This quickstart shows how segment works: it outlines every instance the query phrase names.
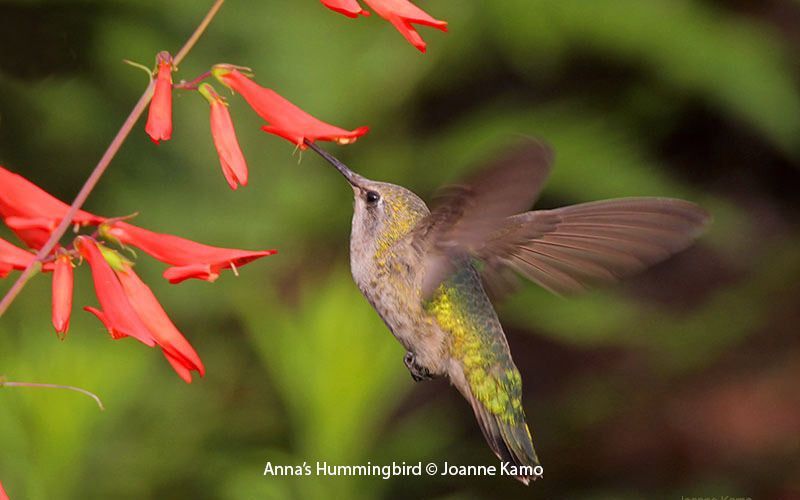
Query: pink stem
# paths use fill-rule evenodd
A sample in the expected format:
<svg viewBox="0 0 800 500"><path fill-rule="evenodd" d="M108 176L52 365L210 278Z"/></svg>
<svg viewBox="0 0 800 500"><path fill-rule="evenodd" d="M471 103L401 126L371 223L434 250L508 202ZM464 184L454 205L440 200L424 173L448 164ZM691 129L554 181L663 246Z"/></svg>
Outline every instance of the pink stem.
<svg viewBox="0 0 800 500"><path fill-rule="evenodd" d="M173 89L190 90L196 90L201 82L206 79L212 76L212 74L210 71L206 71L206 72L202 74L189 82L184 80L177 84L173 84Z"/></svg>
<svg viewBox="0 0 800 500"><path fill-rule="evenodd" d="M101 410L106 410L100 398L96 394L84 389L72 386L56 384L42 383L6 381L3 377L0 377L0 388L5 387L24 387L39 388L60 389L74 391L85 395L93 399L97 404Z"/></svg>

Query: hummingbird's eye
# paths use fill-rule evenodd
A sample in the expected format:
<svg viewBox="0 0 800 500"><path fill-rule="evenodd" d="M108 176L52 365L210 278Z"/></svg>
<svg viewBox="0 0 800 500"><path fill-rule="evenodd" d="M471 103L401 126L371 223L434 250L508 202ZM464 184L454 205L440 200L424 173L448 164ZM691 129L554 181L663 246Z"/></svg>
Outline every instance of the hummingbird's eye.
<svg viewBox="0 0 800 500"><path fill-rule="evenodd" d="M366 200L369 204L373 204L377 203L380 199L380 194L374 191L368 191L366 194Z"/></svg>

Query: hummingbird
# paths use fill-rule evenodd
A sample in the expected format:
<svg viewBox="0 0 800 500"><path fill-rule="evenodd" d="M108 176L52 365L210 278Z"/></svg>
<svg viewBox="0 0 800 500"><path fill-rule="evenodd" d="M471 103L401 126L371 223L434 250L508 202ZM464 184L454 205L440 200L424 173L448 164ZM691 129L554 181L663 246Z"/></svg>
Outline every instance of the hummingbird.
<svg viewBox="0 0 800 500"><path fill-rule="evenodd" d="M511 149L498 160L460 183L441 189L430 210L421 198L403 186L366 179L309 140L305 143L332 165L347 181L355 194L350 243L350 264L353 281L406 351L403 362L416 382L446 376L470 404L485 439L496 456L526 485L542 473L522 404L522 381L497 314L485 290L507 291L516 273L561 296L581 291L596 283L616 281L663 260L689 246L700 235L711 219L707 212L691 202L671 198L637 197L590 202L548 210L528 211L540 193L553 163L553 151L541 141L529 140Z"/></svg>

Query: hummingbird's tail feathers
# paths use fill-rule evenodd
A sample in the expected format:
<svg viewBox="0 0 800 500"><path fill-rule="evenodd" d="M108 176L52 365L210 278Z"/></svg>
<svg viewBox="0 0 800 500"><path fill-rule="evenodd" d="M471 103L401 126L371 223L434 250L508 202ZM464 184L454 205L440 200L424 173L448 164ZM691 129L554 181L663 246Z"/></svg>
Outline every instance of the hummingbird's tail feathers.
<svg viewBox="0 0 800 500"><path fill-rule="evenodd" d="M515 477L527 486L531 480L535 481L539 476L535 474L534 468L540 465L538 458L534 449L530 432L524 418L515 421L493 413L477 400L472 399L471 401L478 423L487 442L497 457L503 462L507 462L514 466L514 471L522 471L526 472Z"/></svg>
<svg viewBox="0 0 800 500"><path fill-rule="evenodd" d="M448 378L471 405L477 421L488 444L495 454L516 476L518 480L527 485L541 475L541 469L537 469L540 464L534 448L531 435L527 425L522 403L522 382L521 377L511 358L502 330L497 323L495 328L484 328L482 338L475 339L468 336L454 342L450 352L458 354L458 358L451 358L447 368ZM488 302L484 294L483 301Z"/></svg>

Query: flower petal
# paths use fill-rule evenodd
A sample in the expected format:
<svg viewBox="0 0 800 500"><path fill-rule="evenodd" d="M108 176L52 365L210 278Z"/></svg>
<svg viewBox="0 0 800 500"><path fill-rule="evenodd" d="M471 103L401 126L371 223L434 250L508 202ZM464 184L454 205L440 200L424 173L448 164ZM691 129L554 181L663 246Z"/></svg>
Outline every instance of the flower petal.
<svg viewBox="0 0 800 500"><path fill-rule="evenodd" d="M191 369L185 365L181 360L174 357L168 352L164 349L163 353L165 357L169 363L178 375L187 383L191 383L192 381Z"/></svg>
<svg viewBox="0 0 800 500"><path fill-rule="evenodd" d="M17 216L10 216L5 219L6 225L28 246L32 248L41 248L47 241L59 222L59 219L49 218L25 218Z"/></svg>
<svg viewBox="0 0 800 500"><path fill-rule="evenodd" d="M9 266L9 270L13 269L24 270L35 258L35 254L20 248L1 238L0 239L0 263Z"/></svg>
<svg viewBox="0 0 800 500"><path fill-rule="evenodd" d="M55 259L52 288L52 321L55 329L61 338L64 337L69 327L73 300L73 282L74 276L72 262L69 256L65 255L61 255Z"/></svg>
<svg viewBox="0 0 800 500"><path fill-rule="evenodd" d="M211 85L204 83L199 88L200 93L210 102L210 123L212 136L220 161L223 173L230 187L235 190L241 185L246 186L248 179L248 168L243 154L239 145L229 111L223 99L216 92Z"/></svg>
<svg viewBox="0 0 800 500"><path fill-rule="evenodd" d="M167 52L160 52L157 58L158 62L158 67L154 92L150 105L145 130L153 142L157 144L162 140L170 140L172 132L172 74L173 68L171 55Z"/></svg>
<svg viewBox="0 0 800 500"><path fill-rule="evenodd" d="M34 248L40 248L49 237L50 233L67 213L69 206L49 194L23 177L0 166L0 215L14 232L30 246ZM78 210L72 221L80 226L101 224L105 219L82 210Z"/></svg>
<svg viewBox="0 0 800 500"><path fill-rule="evenodd" d="M136 247L161 261L178 268L167 269L164 274L173 283L190 278L203 279L209 281L215 280L222 269L230 269L241 266L263 257L275 254L275 250L250 251L209 246L172 235L152 232L121 221L116 221L105 228L104 232L124 244Z"/></svg>
<svg viewBox="0 0 800 500"><path fill-rule="evenodd" d="M205 368L196 352L170 319L151 290L129 266L125 269L115 271L132 306L149 330L156 342L161 347L173 366L178 363L184 370L175 369L181 377L188 382L192 382L190 371L197 371L202 377L205 373Z"/></svg>
<svg viewBox="0 0 800 500"><path fill-rule="evenodd" d="M422 52L426 52L426 44L412 24L418 24L432 27L447 32L447 22L435 19L427 13L407 0L364 0L378 15L391 22L400 33L413 45Z"/></svg>
<svg viewBox="0 0 800 500"><path fill-rule="evenodd" d="M212 282L216 281L219 276L219 272L213 272L210 264L193 264L193 265L169 267L164 272L162 276L172 284L177 284L188 279L197 279Z"/></svg>
<svg viewBox="0 0 800 500"><path fill-rule="evenodd" d="M97 317L103 324L106 328L113 339L117 340L129 336L118 331L115 326L104 313L100 310L96 308L89 306L85 306L83 309L86 311L91 313Z"/></svg>
<svg viewBox="0 0 800 500"><path fill-rule="evenodd" d="M221 82L240 94L248 103L269 125L261 128L266 131L287 139L302 149L306 148L304 140L314 141L318 140L333 141L343 144L351 143L368 132L368 127L361 127L349 131L324 122L307 113L271 89L260 86L236 69L225 65L219 65L214 67L213 73Z"/></svg>
<svg viewBox="0 0 800 500"><path fill-rule="evenodd" d="M155 341L147 327L131 305L118 278L106 260L96 242L89 237L79 236L75 241L74 246L88 262L91 268L96 294L102 308L102 313L95 309L88 309L101 319L114 338L119 338L126 335L134 338L151 347L155 345Z"/></svg>
<svg viewBox="0 0 800 500"><path fill-rule="evenodd" d="M0 212L1 217L16 216L33 219L39 218L62 219L70 207L23 177L0 166ZM96 224L101 222L105 219L80 209L73 220L78 224Z"/></svg>
<svg viewBox="0 0 800 500"><path fill-rule="evenodd" d="M359 4L357 0L320 0L324 5L330 9L343 14L348 17L355 18L359 15L368 16L369 12L363 9Z"/></svg>

